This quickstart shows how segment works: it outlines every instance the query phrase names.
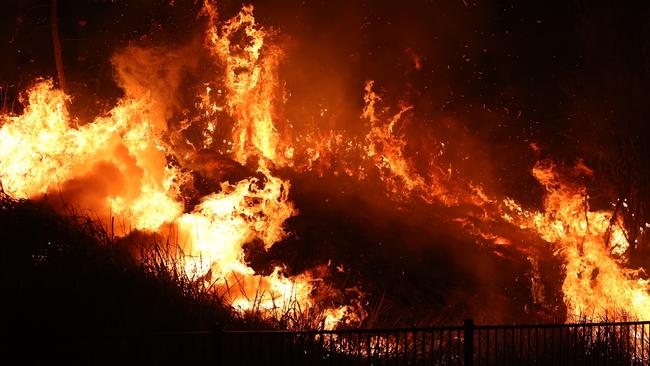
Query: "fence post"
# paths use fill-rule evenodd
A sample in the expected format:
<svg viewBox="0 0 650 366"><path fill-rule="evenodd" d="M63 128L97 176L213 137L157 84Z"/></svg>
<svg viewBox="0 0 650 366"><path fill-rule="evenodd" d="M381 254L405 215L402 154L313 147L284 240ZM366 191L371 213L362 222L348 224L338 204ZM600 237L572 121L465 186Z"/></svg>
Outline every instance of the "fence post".
<svg viewBox="0 0 650 366"><path fill-rule="evenodd" d="M217 322L213 326L211 333L211 347L212 352L211 352L213 364L221 365L223 361L222 349L223 351L223 328L221 324Z"/></svg>
<svg viewBox="0 0 650 366"><path fill-rule="evenodd" d="M474 342L474 324L472 319L466 319L464 322L463 330L464 336L463 334L464 342L464 366L473 366Z"/></svg>

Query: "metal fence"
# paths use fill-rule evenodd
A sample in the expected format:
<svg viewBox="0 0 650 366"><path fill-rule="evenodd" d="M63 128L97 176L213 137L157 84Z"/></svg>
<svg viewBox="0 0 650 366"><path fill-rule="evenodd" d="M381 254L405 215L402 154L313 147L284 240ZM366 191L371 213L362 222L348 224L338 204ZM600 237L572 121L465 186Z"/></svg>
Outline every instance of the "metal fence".
<svg viewBox="0 0 650 366"><path fill-rule="evenodd" d="M468 365L650 365L650 322L587 323L573 324L501 325L497 326L475 325L470 319L462 326L429 328L275 332L227 331L217 332L216 339L220 347L217 361L223 365Z"/></svg>
<svg viewBox="0 0 650 366"><path fill-rule="evenodd" d="M470 346L471 358L467 358L465 365L648 365L650 361L649 337L650 322L620 322L615 323L550 324L540 325L486 326L472 327Z"/></svg>
<svg viewBox="0 0 650 366"><path fill-rule="evenodd" d="M104 337L85 336L81 337L47 336L46 348L40 348L41 353L28 354L23 360L46 364L57 358L82 364L138 364L157 365L198 363L208 365L369 365L614 365L650 365L650 322L587 323L571 324L503 325L494 326L476 325L470 319L461 326L428 328L345 330L327 331L322 330L302 331L234 331L217 328L211 331Z"/></svg>
<svg viewBox="0 0 650 366"><path fill-rule="evenodd" d="M464 358L464 327L445 327L426 329L402 329L326 331L274 332L223 332L222 337L223 347L220 360L223 365L393 365L462 365Z"/></svg>

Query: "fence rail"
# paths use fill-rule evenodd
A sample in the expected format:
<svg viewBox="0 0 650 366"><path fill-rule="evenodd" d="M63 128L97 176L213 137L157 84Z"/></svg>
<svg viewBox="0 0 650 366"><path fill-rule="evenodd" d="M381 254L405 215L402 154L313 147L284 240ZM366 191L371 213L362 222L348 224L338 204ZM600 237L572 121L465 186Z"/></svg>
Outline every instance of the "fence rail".
<svg viewBox="0 0 650 366"><path fill-rule="evenodd" d="M216 365L446 365L625 365L650 365L650 321L636 322L519 325L476 325L469 319L462 326L427 328L287 331L235 331L216 328L212 331L163 333L123 337L83 337L74 341L65 337L57 337L58 343L50 343L54 352L65 352L67 345L71 356L87 364L106 364L127 360L131 363L163 364L199 362ZM84 350L83 356L78 350Z"/></svg>

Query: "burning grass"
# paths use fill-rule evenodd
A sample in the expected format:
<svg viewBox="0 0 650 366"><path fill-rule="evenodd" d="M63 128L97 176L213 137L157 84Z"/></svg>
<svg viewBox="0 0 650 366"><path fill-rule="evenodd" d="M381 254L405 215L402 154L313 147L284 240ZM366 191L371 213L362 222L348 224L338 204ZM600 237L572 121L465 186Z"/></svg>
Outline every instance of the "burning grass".
<svg viewBox="0 0 650 366"><path fill-rule="evenodd" d="M155 331L204 328L208 324L229 319L229 313L201 282L191 280L177 271L174 266L165 265L166 258L157 248L147 253L147 261L138 261L123 247L118 245L100 224L87 216L72 212L66 216L56 213L46 201L17 200L3 193L1 197L0 230L2 237L2 270L6 290L14 295L7 299L13 313L11 330L27 329L54 334L83 332L124 334Z"/></svg>
<svg viewBox="0 0 650 366"><path fill-rule="evenodd" d="M110 350L118 342L127 342L131 339L142 339L167 332L191 331L211 329L216 322L232 329L272 329L291 326L307 328L317 326L324 313L301 309L294 303L277 309L276 317L268 317L260 306L253 306L245 313L234 311L230 304L213 289L215 284L186 275L177 252L169 243L151 242L150 246L129 247L124 240L117 240L97 221L70 208L65 216L54 210L48 200L57 198L46 197L40 201L14 198L1 191L0 196L0 256L6 321L3 329L20 347L31 346L35 351L29 355L35 357L34 361L75 354L84 346L84 352L100 354Z"/></svg>
<svg viewBox="0 0 650 366"><path fill-rule="evenodd" d="M98 301L94 306L97 313L124 312L115 315L124 320L124 327L115 328L115 323L106 322L107 328L94 329L104 332L125 330L125 332L206 329L216 322L234 327L315 329L321 327L323 310L301 309L298 302L277 303L277 308L269 309L261 306L262 289L258 288L249 300L252 305L244 312L235 312L230 301L234 296L223 296L219 294L238 291L240 286L217 280L207 281L211 276L199 276L186 270L187 257L179 246L156 235L135 231L122 238L115 237L99 222L67 205L67 214L60 214L60 208L54 209L46 196L41 200L17 199L1 191L0 232L3 238L3 277L7 279L6 284L13 285L21 296L37 296L31 299L61 300L73 305L88 290L88 301ZM43 318L49 318L62 329L74 329L76 322L59 322L60 317L43 314ZM70 299L64 296L45 296L57 294L57 286L75 296ZM35 321L41 327L50 322ZM272 311L274 316L268 316L267 311ZM122 306L112 307L118 301ZM151 314L148 307L157 311ZM141 288L147 292L134 291ZM16 298L17 305L22 298Z"/></svg>

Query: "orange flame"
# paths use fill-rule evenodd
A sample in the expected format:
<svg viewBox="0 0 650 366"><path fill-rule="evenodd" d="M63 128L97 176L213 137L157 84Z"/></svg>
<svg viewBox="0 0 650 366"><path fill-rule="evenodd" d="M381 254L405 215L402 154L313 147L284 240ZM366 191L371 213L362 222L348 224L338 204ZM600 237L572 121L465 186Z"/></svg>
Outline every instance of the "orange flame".
<svg viewBox="0 0 650 366"><path fill-rule="evenodd" d="M569 320L575 320L584 317L595 319L607 317L612 318L623 315L639 319L647 319L650 315L650 298L648 280L642 278L643 271L627 269L625 258L621 256L629 246L621 221L609 211L590 211L586 190L583 186L567 181L557 173L556 167L547 160L536 163L532 174L545 187L547 194L544 200L544 212L527 211L511 200L503 201L508 209L504 216L506 220L522 228L534 230L544 240L555 245L556 252L563 258L565 265L565 279L562 287ZM584 175L586 167L581 163L577 168Z"/></svg>
<svg viewBox="0 0 650 366"><path fill-rule="evenodd" d="M470 233L498 245L515 245L523 248L537 276L537 259L527 247L490 226L495 223L530 232L546 242L564 262L563 292L569 320L584 316L597 318L624 312L639 319L650 319L650 298L648 283L642 271L629 269L624 256L629 246L622 219L609 211L591 211L586 188L562 176L550 161L537 162L532 173L546 191L543 211L528 210L511 198L499 198L485 191L482 186L451 175L448 169L432 160L429 171L419 171L406 149L408 142L403 131L414 107L404 104L396 114L378 105L382 102L371 81L366 83L361 119L367 122L368 133L357 139L339 131L315 131L292 139L279 123L276 110L280 86L277 69L284 53L272 40L273 31L257 25L252 6L244 6L237 15L218 26L217 9L210 1L205 3L202 12L208 16L207 47L223 68L223 78L206 84L220 86L216 90L209 86L198 96L201 115L195 119L207 122L202 132L202 148L217 150L213 132L224 122L216 117L223 112L233 119L229 148L219 153L258 173L242 179L218 181L219 189L203 196L195 207L184 207L182 187L192 181L191 163L176 165L168 161L192 157L170 142L179 131L166 129L169 116L162 102L168 96L127 73L119 73L126 95L111 111L86 124L70 118L67 107L72 98L53 88L51 80L39 81L27 94L22 115L0 115L0 178L4 191L19 197L35 197L59 190L74 197L74 203L103 217L114 215L124 217L135 230L160 231L164 223L177 227L186 255L184 268L187 274L222 281L232 306L243 312L260 309L273 318L293 303L304 309L317 306L314 293L319 274L309 272L289 277L279 265L268 275L259 275L246 263L244 245L259 240L267 250L286 237L285 220L299 213L289 198L291 182L277 176L279 168L291 167L296 171L332 168L331 157L340 158L342 173L364 181L368 169L377 170L390 198L398 200L417 198L430 204L471 209L449 220L458 222ZM345 321L361 322L366 314L358 305L325 308L323 325L332 328ZM113 59L117 66L135 59L159 58L140 49ZM535 301L544 301L538 278L531 278ZM580 162L574 175L592 175L592 170ZM127 235L131 229L124 227L116 235ZM181 131L193 122L183 121ZM415 60L417 70L421 67L419 56Z"/></svg>
<svg viewBox="0 0 650 366"><path fill-rule="evenodd" d="M118 214L130 211L136 229L156 230L163 223L173 220L182 210L182 206L173 199L175 192L171 184L176 172L165 167L164 157L158 148L159 141L149 119L149 100L124 100L106 116L98 118L92 123L74 127L67 111L66 103L71 99L62 92L53 88L51 80L38 82L29 92L25 112L19 116L4 116L0 135L0 177L7 192L22 197L30 197L58 189L62 183L91 174L91 170L102 162L109 162L117 171L115 178L123 182L123 187L108 190L104 201L89 208L98 209L102 212L109 206Z"/></svg>
<svg viewBox="0 0 650 366"><path fill-rule="evenodd" d="M84 124L72 120L67 111L68 96L52 87L52 81L40 81L28 93L24 112L17 116L2 116L0 132L0 178L7 193L22 197L32 197L59 189L70 195L77 190L81 194L72 198L76 204L101 215L117 215L129 224L115 234L124 236L132 229L157 231L165 222L177 225L187 255L185 267L188 274L223 279L231 291L228 296L234 308L244 311L257 307L275 317L277 310L295 303L304 310L315 305L312 296L314 278L308 273L288 278L278 266L269 276L259 276L245 263L243 244L259 239L266 249L286 237L284 222L297 212L289 199L289 182L274 176L270 167L287 165L286 154L279 149L280 138L273 124L275 95L277 87L277 66L281 56L281 50L265 40L268 32L257 25L252 14L253 6L245 6L237 16L216 28L216 9L206 2L205 11L211 19L208 35L210 49L225 66L224 86L228 94L224 108L211 99L210 89L200 98L207 117L225 109L234 119L232 157L238 162L258 165L256 171L264 178L251 177L235 183L221 182L221 189L202 198L201 203L184 214L180 187L193 179L183 168L168 163L167 155L176 153L164 136L176 131L166 131L165 95L152 91L129 69L123 67L132 58L144 68L149 58L161 55L139 49L117 56L113 61L120 70L121 83L127 90L126 96L106 115ZM344 317L355 318L352 307L325 309L324 324L332 328ZM208 144L217 121L208 121L204 135ZM239 43L233 40L239 31L247 35ZM148 62L155 67L163 67L160 62Z"/></svg>
<svg viewBox="0 0 650 366"><path fill-rule="evenodd" d="M226 107L236 120L233 130L233 155L238 162L245 164L250 157L262 157L280 165L285 165L285 156L279 152L280 140L274 122L274 104L278 88L277 71L282 55L281 49L265 41L269 32L256 24L252 5L243 6L238 15L225 22L221 28L216 26L214 6L206 5L205 12L210 15L210 27L208 33L208 45L212 53L221 61L225 68L224 84L228 94ZM242 33L246 35L240 39L236 38Z"/></svg>

